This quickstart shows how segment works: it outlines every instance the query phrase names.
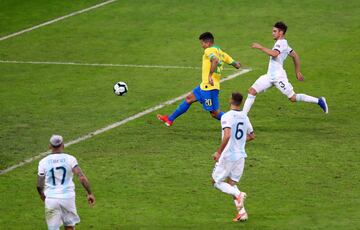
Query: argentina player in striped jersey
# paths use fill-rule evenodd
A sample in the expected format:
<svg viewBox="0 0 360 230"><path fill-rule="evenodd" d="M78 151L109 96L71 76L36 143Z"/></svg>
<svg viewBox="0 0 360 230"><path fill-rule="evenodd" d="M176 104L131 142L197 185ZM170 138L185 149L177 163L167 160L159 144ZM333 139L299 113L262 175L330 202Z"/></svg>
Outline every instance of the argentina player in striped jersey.
<svg viewBox="0 0 360 230"><path fill-rule="evenodd" d="M282 22L277 22L274 26L272 32L273 37L276 41L273 48L269 49L257 43L252 43L252 48L259 50L270 56L270 59L268 67L268 72L257 79L253 85L249 89L247 98L244 104L243 111L247 114L250 110L255 100L257 94L262 92L274 86L292 102L305 102L318 104L325 113L328 113L328 106L324 97L320 97L318 98L304 94L297 94L294 92L292 84L288 80L287 75L283 67L284 62L288 55L292 58L294 63L296 76L299 81L303 81L304 77L300 71L300 60L298 55L289 45L285 38L285 34L287 30L287 26Z"/></svg>
<svg viewBox="0 0 360 230"><path fill-rule="evenodd" d="M245 160L247 156L245 149L246 142L254 139L255 137L252 125L246 114L239 109L243 98L240 93L233 93L230 100L231 110L225 113L221 118L222 134L222 141L220 147L214 155L214 159L216 163L212 174L212 178L214 186L221 191L232 196L237 210L237 214L233 221L244 221L248 219L248 215L245 209L244 203L246 198L246 193L239 190L236 184L239 182L244 170Z"/></svg>
<svg viewBox="0 0 360 230"><path fill-rule="evenodd" d="M66 230L71 230L75 229L75 225L80 222L75 203L75 187L73 181L73 174L77 175L81 183L86 190L88 203L92 206L95 204L95 198L92 192L87 178L80 168L75 157L68 154L64 153L64 145L62 136L58 135L53 135L50 139L50 143L49 147L52 153L41 160L38 167L38 178L37 189L41 199L45 204L45 215L47 224L49 230L58 230L63 224Z"/></svg>

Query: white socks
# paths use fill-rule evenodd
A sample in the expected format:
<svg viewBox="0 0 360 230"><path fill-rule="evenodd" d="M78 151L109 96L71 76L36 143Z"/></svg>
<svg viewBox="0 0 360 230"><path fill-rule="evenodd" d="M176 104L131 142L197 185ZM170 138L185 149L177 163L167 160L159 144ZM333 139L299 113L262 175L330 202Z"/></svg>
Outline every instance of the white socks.
<svg viewBox="0 0 360 230"><path fill-rule="evenodd" d="M239 193L237 194L240 194L240 190L238 189L237 185L233 185L232 187Z"/></svg>
<svg viewBox="0 0 360 230"><path fill-rule="evenodd" d="M239 205L240 205L236 199L234 199L234 202L235 206L240 213L240 210L238 209ZM240 194L240 190L238 189L237 185L233 185L232 187Z"/></svg>
<svg viewBox="0 0 360 230"><path fill-rule="evenodd" d="M243 111L245 114L249 114L248 113L250 110L255 100L256 96L249 94L248 95L243 107Z"/></svg>
<svg viewBox="0 0 360 230"><path fill-rule="evenodd" d="M247 213L246 212L245 207L243 207L239 212L239 214Z"/></svg>
<svg viewBox="0 0 360 230"><path fill-rule="evenodd" d="M240 193L240 191L229 184L225 182L218 182L214 184L215 187L221 191L227 194L231 195L235 197L239 195Z"/></svg>
<svg viewBox="0 0 360 230"><path fill-rule="evenodd" d="M217 182L219 183L214 183L214 186L221 191L228 194L233 196L234 197L239 196L241 192L240 191L236 185L231 186L231 185L225 182ZM243 206L240 210L238 209L239 205L237 200L235 199L234 198L234 203L238 210L238 214L239 212L241 214L246 212L244 207Z"/></svg>
<svg viewBox="0 0 360 230"><path fill-rule="evenodd" d="M319 100L317 100L319 99L305 94L296 94L296 100L297 102L302 101L312 103L318 103Z"/></svg>

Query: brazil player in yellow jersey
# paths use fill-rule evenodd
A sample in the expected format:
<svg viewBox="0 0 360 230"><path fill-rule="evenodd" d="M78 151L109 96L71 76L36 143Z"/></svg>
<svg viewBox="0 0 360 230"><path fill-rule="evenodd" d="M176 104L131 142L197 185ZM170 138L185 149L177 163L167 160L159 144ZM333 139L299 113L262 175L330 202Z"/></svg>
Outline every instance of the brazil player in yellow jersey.
<svg viewBox="0 0 360 230"><path fill-rule="evenodd" d="M220 47L214 44L214 36L209 32L205 32L199 36L199 38L201 45L204 50L204 54L202 60L202 81L200 85L193 90L171 115L162 115L158 114L157 117L160 120L167 126L171 126L175 119L187 111L193 102L199 101L203 105L203 109L210 112L211 116L219 121L224 113L219 108L219 101L218 97L220 88L220 81L221 73L223 69L224 63L231 65L239 70L240 66L240 63L233 60L233 58L223 51L222 51Z"/></svg>

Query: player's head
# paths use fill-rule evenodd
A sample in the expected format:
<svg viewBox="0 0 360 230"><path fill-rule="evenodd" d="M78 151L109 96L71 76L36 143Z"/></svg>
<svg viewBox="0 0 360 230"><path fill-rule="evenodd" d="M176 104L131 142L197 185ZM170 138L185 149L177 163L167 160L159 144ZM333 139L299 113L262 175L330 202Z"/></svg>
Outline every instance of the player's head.
<svg viewBox="0 0 360 230"><path fill-rule="evenodd" d="M287 30L287 25L283 22L279 21L278 23L277 21L273 27L272 34L274 39L277 40L280 38L284 37Z"/></svg>
<svg viewBox="0 0 360 230"><path fill-rule="evenodd" d="M230 100L230 103L232 107L240 107L242 103L243 99L243 97L241 93L237 92L233 92Z"/></svg>
<svg viewBox="0 0 360 230"><path fill-rule="evenodd" d="M49 147L52 151L53 152L59 152L63 150L64 148L63 137L59 135L55 135L55 134L51 136L49 143Z"/></svg>
<svg viewBox="0 0 360 230"><path fill-rule="evenodd" d="M206 33L202 33L199 37L200 42L202 47L205 49L213 45L214 43L214 36L209 32L204 32Z"/></svg>

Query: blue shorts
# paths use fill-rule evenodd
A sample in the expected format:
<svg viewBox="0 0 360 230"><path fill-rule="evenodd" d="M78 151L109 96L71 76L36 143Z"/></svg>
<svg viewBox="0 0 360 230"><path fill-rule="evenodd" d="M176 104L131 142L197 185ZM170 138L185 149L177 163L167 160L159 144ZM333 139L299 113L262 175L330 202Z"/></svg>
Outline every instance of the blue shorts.
<svg viewBox="0 0 360 230"><path fill-rule="evenodd" d="M200 86L198 86L192 91L198 101L203 105L203 109L207 111L215 111L219 109L219 100L218 98L219 92L220 91L216 89L212 90L204 91L206 90L201 90Z"/></svg>

